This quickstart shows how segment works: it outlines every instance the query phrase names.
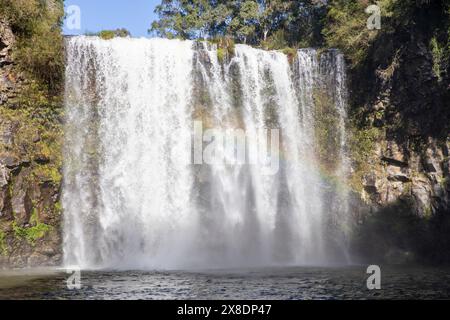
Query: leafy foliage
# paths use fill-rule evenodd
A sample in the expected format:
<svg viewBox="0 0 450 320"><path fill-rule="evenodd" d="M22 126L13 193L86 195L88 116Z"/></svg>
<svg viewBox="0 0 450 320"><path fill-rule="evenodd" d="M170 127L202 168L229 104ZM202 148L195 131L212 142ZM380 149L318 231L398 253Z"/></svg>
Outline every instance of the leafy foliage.
<svg viewBox="0 0 450 320"><path fill-rule="evenodd" d="M64 14L63 5L63 0L0 0L0 16L7 20L16 39L16 43L12 50L14 65L12 76L19 79L16 94L6 101L5 108L0 108L0 115L4 120L18 121L21 125L21 130L15 140L29 152L32 158L38 150L34 150L33 136L39 131L43 148L51 150L53 161L48 166L60 166L60 144L59 140L62 133L60 124L62 113L62 99L64 68L63 39L61 32L61 25Z"/></svg>
<svg viewBox="0 0 450 320"><path fill-rule="evenodd" d="M364 11L369 2L362 0L355 1L333 0L330 6L327 17L328 22L324 32L327 42L330 47L336 47L341 48L353 63L357 64L362 61L366 55L371 43L377 35L378 31L368 30L366 26L367 16Z"/></svg>
<svg viewBox="0 0 450 320"><path fill-rule="evenodd" d="M90 32L86 33L87 36L97 36L105 40L109 40L118 37L127 37L131 36L131 34L127 29L123 28L118 28L120 29L110 30L103 30L99 32L92 33Z"/></svg>
<svg viewBox="0 0 450 320"><path fill-rule="evenodd" d="M14 221L13 226L13 230L16 236L16 237L24 239L29 243L32 245L35 245L36 241L45 237L48 232L51 231L51 226L41 223L39 223L32 227L29 228L19 227Z"/></svg>
<svg viewBox="0 0 450 320"><path fill-rule="evenodd" d="M414 28L421 28L423 32L433 29L438 29L446 25L449 29L448 22L443 21L442 12L448 11L447 15L450 16L450 2L443 0L437 0L433 1L425 0L380 0L375 3L381 8L381 30L369 30L365 24L369 16L365 13L365 9L373 2L366 0L331 0L328 6L328 11L325 26L323 32L329 47L341 48L355 67L366 59L369 52L376 40L380 39L384 36L396 33L408 33L413 32ZM448 39L445 40L448 45Z"/></svg>
<svg viewBox="0 0 450 320"><path fill-rule="evenodd" d="M44 1L40 0L0 0L0 15L6 18L17 38L17 43L14 52L14 57L23 70L34 79L38 81L43 90L55 95L61 90L64 66L63 54L63 42L61 33L59 32L64 14L63 5L63 0Z"/></svg>
<svg viewBox="0 0 450 320"><path fill-rule="evenodd" d="M256 45L263 44L264 47L274 47L281 49L289 45L295 46L301 43L307 46L318 45L321 41L321 18L325 12L325 8L321 1L315 0L235 0L231 1L219 0L163 0L154 12L159 15L159 20L153 23L150 31L162 37L188 39L223 37L231 37L238 42ZM277 43L272 46L272 41Z"/></svg>

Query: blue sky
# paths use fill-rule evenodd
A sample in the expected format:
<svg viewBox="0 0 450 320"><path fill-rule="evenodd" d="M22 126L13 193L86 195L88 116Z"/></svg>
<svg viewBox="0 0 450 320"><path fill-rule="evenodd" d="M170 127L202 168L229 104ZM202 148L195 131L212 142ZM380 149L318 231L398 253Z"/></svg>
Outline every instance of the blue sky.
<svg viewBox="0 0 450 320"><path fill-rule="evenodd" d="M81 12L81 30L69 30L66 23L64 25L64 34L71 35L83 34L88 31L95 32L107 29L125 28L129 30L134 37L148 37L147 30L151 27L151 22L157 18L153 12L155 7L162 1L159 0L66 0L65 3L66 8L71 5L75 5L79 7Z"/></svg>

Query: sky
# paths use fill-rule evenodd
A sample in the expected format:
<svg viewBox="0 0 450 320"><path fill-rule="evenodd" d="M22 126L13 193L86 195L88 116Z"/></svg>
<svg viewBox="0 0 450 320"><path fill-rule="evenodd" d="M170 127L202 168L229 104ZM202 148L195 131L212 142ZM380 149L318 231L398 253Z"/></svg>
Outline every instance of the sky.
<svg viewBox="0 0 450 320"><path fill-rule="evenodd" d="M80 29L72 27L68 24L67 20L64 25L64 35L76 35L83 34L87 32L96 32L107 29L125 28L129 30L133 37L149 37L147 30L151 27L151 22L157 18L153 12L155 8L162 0L65 0L65 5L66 9L70 6L78 6L80 10Z"/></svg>

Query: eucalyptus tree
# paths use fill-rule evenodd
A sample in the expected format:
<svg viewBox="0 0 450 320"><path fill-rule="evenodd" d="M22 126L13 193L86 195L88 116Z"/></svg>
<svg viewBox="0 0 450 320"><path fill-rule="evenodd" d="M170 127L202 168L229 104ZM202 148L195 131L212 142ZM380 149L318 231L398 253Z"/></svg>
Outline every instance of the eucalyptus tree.
<svg viewBox="0 0 450 320"><path fill-rule="evenodd" d="M279 31L283 31L283 37L289 38L289 42L294 42L298 36L309 32L303 32L298 29L307 29L315 18L316 8L325 6L327 0L162 0L161 4L157 6L155 12L160 18L153 23L150 31L162 37L189 39L222 36L232 37L239 42L254 44L258 44L262 41L267 41L269 37Z"/></svg>

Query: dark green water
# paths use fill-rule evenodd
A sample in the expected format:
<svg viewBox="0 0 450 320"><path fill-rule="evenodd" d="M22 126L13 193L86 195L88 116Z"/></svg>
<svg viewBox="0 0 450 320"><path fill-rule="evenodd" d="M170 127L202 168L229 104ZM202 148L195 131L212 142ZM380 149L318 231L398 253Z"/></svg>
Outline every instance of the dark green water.
<svg viewBox="0 0 450 320"><path fill-rule="evenodd" d="M367 290L366 281L368 277L365 266L352 267L321 268L305 267L242 270L230 270L191 272L179 271L157 272L130 271L126 272L94 271L81 273L81 290L68 290L66 280L68 275L60 270L19 272L14 274L8 273L0 273L0 299L148 299L293 299L297 300L308 299L436 299L450 299L450 268L398 267L381 266L382 271L381 282L382 290Z"/></svg>

